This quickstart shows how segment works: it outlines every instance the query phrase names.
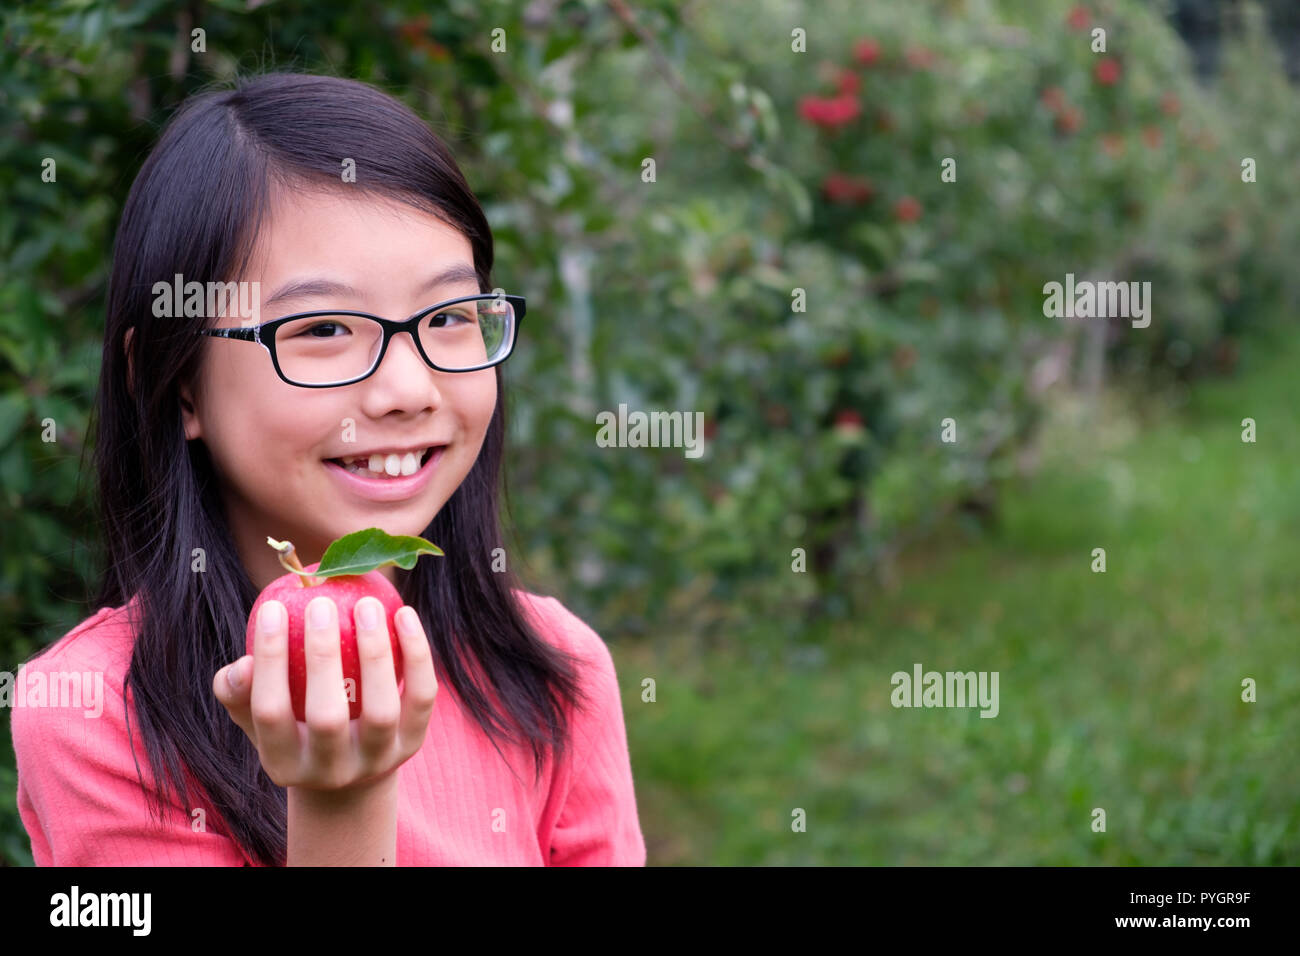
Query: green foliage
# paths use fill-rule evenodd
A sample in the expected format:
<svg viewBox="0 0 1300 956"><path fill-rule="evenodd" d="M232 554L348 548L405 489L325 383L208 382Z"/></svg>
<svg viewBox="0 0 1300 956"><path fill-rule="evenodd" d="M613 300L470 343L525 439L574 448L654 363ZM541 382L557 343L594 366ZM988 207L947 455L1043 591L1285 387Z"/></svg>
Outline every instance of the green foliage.
<svg viewBox="0 0 1300 956"><path fill-rule="evenodd" d="M1153 323L1140 331L1112 321L1102 334L1115 375L1155 382L1230 368L1237 349L1232 337L1276 320L1297 297L1295 274L1285 261L1294 240L1294 219L1275 212L1296 205L1296 181L1283 172L1298 143L1297 104L1260 17L1248 18L1243 33L1228 45L1223 88L1203 90L1193 80L1184 46L1145 4L1004 3L988 12L936 18L937 4L855 6L852 33L834 27L849 20L842 4L824 4L800 20L818 51L818 80L810 84L808 71L773 71L767 89L782 116L801 115L789 138L788 163L818 195L808 235L861 266L862 309L854 322L866 340L849 345L851 359L832 374L837 405L860 411L877 451L865 482L846 459L837 473L852 474L863 506L837 508L824 518L831 528L864 511L874 520L844 548L844 567L861 567L901 532L943 510L944 502L987 503L992 487L1015 472L1012 454L1032 440L1045 388L1054 379L1086 378L1087 337L1080 323L1044 318L1042 285L1066 277L1152 282ZM1242 183L1240 163L1248 154L1269 170L1267 183ZM957 446L939 443L939 423L950 416L957 426ZM857 104L843 120L816 115L836 102ZM1106 28L1106 52L1093 52L1091 28ZM955 183L940 176L947 158Z"/></svg>

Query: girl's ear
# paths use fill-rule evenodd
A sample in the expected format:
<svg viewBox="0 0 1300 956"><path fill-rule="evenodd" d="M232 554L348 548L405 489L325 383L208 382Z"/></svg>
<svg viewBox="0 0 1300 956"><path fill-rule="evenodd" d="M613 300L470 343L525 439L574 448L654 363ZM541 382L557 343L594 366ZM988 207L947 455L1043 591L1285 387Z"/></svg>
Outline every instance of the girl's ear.
<svg viewBox="0 0 1300 956"><path fill-rule="evenodd" d="M201 428L197 414L194 407L192 393L189 385L183 385L178 389L181 401L183 425L186 441L201 437Z"/></svg>

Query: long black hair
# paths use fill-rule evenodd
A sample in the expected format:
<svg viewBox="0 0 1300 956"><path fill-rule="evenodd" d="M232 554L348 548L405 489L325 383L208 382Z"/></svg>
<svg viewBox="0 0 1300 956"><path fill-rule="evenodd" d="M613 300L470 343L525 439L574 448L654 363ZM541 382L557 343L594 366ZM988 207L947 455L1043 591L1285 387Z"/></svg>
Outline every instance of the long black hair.
<svg viewBox="0 0 1300 956"><path fill-rule="evenodd" d="M200 320L153 317L152 285L181 273L187 281L232 281L247 266L272 188L311 185L362 189L419 207L459 230L470 241L482 292L492 290L493 241L488 222L445 143L402 102L365 83L328 76L276 72L238 79L231 88L202 91L183 103L133 182L117 230L109 288L94 453L105 569L91 607L120 606L138 596L134 648L126 678L155 784L144 786L160 820L167 809L166 780L187 809L201 805L248 859L281 866L286 856L287 791L268 779L254 747L211 692L215 671L244 654L245 628L258 593L234 547L206 446L184 438L179 389L194 379L209 338L192 334ZM576 659L540 639L516 603L516 577L490 569L494 548L505 548L498 514L505 421L502 366L496 366L497 405L475 465L422 535L442 547L446 558L425 558L395 576L402 599L419 613L432 647L441 687L449 684L494 745L500 739L531 746L538 780L548 752L557 765L563 756L568 730L564 708L581 704ZM341 185L341 161L348 156L356 161L357 182ZM191 571L192 548L205 548L206 572Z"/></svg>

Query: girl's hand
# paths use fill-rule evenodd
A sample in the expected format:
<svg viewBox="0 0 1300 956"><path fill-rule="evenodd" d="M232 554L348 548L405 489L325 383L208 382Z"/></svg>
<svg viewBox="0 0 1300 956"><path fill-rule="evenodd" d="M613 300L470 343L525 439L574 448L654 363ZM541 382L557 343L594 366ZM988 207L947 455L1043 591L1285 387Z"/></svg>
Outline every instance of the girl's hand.
<svg viewBox="0 0 1300 956"><path fill-rule="evenodd" d="M280 605L280 626L268 632L259 629L253 652L216 672L212 691L257 748L262 765L277 786L327 790L339 790L374 782L395 770L421 748L438 690L430 647L416 612L405 605L396 616L398 635L404 659L404 692L399 696L384 608L376 598L367 596L379 608L379 628L367 630L355 619L362 688L362 717L349 720L349 704L344 687L336 606L328 596L312 599L328 604L331 625L318 630L307 624L304 645L307 674L304 723L294 718L288 684L287 613L279 601L268 601L262 606Z"/></svg>

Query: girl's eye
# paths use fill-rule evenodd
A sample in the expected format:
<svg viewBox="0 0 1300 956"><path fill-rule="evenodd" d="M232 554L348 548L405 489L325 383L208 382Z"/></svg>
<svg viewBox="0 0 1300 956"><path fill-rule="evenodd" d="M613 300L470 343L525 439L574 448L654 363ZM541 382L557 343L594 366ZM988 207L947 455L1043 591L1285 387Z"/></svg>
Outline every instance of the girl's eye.
<svg viewBox="0 0 1300 956"><path fill-rule="evenodd" d="M341 334L347 334L348 330L342 323L333 321L325 321L316 323L298 333L299 336L303 336L320 338L337 337ZM323 330L339 329L344 330L339 335L331 331L322 331Z"/></svg>
<svg viewBox="0 0 1300 956"><path fill-rule="evenodd" d="M449 317L460 322L472 324L476 321L476 317L471 315L468 311L460 310L449 310L442 311L430 317L429 322L430 327L440 328L447 324L455 324L453 323L445 323L439 320Z"/></svg>

